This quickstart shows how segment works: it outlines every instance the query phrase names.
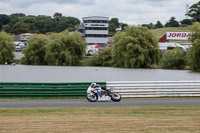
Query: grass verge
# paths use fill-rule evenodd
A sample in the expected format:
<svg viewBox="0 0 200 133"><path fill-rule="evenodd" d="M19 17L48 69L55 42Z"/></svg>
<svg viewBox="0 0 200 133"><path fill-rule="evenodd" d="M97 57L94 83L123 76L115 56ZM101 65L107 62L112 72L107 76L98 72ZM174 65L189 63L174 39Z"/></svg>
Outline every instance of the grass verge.
<svg viewBox="0 0 200 133"><path fill-rule="evenodd" d="M154 106L136 107L131 106L129 107L77 107L55 108L26 108L0 109L0 132L13 132L17 133L32 132L78 132L76 133L84 132L91 133L95 132L118 133L124 132L129 133L135 132L156 133L165 132L163 133L174 132L186 133L191 132L196 133L200 131L200 106Z"/></svg>

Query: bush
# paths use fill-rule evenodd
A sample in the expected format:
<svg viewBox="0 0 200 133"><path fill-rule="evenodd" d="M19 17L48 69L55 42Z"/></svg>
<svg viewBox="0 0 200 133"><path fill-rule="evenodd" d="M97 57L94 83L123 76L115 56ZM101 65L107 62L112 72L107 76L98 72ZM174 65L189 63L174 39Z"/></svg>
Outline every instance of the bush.
<svg viewBox="0 0 200 133"><path fill-rule="evenodd" d="M104 50L98 51L98 53L94 55L94 56L91 61L91 64L94 66L112 66L112 48L110 47L106 48Z"/></svg>
<svg viewBox="0 0 200 133"><path fill-rule="evenodd" d="M183 50L177 47L177 48L172 49L174 50L168 50L163 53L161 60L161 68L168 69L182 69L184 68L186 64L186 58L185 60L186 54L187 53Z"/></svg>
<svg viewBox="0 0 200 133"><path fill-rule="evenodd" d="M92 64L93 56L87 56L83 57L80 61L80 65L83 66L94 66Z"/></svg>

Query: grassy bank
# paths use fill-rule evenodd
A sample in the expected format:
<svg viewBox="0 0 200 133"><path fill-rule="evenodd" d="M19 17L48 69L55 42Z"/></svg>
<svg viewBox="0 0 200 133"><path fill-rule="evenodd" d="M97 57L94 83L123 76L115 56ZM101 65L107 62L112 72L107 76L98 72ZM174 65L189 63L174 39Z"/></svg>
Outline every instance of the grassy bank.
<svg viewBox="0 0 200 133"><path fill-rule="evenodd" d="M127 132L125 133L134 132L141 132L156 133L165 132L163 133L171 132L175 132L186 133L191 132L195 133L200 131L200 106L153 106L149 107L78 107L56 108L32 108L26 109L27 108L4 109L0 109L0 132L13 132L17 133L30 132L78 132L76 133L85 132L89 133L96 132L104 132L108 133L119 132Z"/></svg>

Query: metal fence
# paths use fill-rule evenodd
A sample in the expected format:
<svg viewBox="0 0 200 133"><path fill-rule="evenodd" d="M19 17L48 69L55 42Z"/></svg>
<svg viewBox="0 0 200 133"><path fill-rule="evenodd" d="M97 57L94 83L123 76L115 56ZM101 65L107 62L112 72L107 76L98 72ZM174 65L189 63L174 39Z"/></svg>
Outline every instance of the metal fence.
<svg viewBox="0 0 200 133"><path fill-rule="evenodd" d="M107 87L114 87L116 92L118 92L120 93L122 97L196 97L200 96L200 81L109 81L105 83L107 83Z"/></svg>

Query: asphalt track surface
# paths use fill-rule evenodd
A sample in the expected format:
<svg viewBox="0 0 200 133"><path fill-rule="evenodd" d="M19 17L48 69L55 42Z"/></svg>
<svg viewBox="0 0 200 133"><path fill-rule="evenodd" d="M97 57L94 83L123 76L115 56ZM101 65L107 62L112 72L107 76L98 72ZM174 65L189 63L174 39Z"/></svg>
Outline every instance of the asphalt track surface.
<svg viewBox="0 0 200 133"><path fill-rule="evenodd" d="M168 99L144 100L123 100L123 98L120 102L104 101L94 102L90 102L86 100L47 100L29 101L0 101L0 108L27 108L46 107L92 107L111 106L179 106L196 105L200 105L200 99Z"/></svg>

